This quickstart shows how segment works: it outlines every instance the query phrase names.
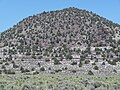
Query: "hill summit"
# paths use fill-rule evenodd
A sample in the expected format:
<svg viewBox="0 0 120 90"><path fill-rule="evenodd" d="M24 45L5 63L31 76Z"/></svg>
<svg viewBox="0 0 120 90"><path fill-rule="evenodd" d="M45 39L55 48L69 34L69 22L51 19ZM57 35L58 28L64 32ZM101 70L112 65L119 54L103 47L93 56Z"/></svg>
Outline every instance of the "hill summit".
<svg viewBox="0 0 120 90"><path fill-rule="evenodd" d="M111 75L116 74L120 75L120 25L117 24L110 21L105 18L99 16L94 13L84 10L79 9L72 7L61 10L59 10L47 12L43 12L43 13L27 17L15 25L11 28L1 33L0 44L0 73L11 74L21 73L26 74L53 73L51 74L57 73L74 74L78 74L101 75Z"/></svg>

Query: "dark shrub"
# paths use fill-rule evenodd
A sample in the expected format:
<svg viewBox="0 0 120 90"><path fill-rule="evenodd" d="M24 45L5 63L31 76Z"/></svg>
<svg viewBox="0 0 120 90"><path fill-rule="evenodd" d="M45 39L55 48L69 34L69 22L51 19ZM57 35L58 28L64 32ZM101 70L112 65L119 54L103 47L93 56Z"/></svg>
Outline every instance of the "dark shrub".
<svg viewBox="0 0 120 90"><path fill-rule="evenodd" d="M74 61L70 64L73 65L77 65L77 62Z"/></svg>
<svg viewBox="0 0 120 90"><path fill-rule="evenodd" d="M63 71L60 69L54 71L57 73Z"/></svg>
<svg viewBox="0 0 120 90"><path fill-rule="evenodd" d="M98 66L96 66L92 69L97 70L99 69Z"/></svg>
<svg viewBox="0 0 120 90"><path fill-rule="evenodd" d="M54 60L54 65L56 65L61 64L59 60L55 59Z"/></svg>
<svg viewBox="0 0 120 90"><path fill-rule="evenodd" d="M45 71L45 69L46 68L42 67L41 66L40 71Z"/></svg>
<svg viewBox="0 0 120 90"><path fill-rule="evenodd" d="M94 75L92 71L90 71L92 70L88 71L88 75Z"/></svg>

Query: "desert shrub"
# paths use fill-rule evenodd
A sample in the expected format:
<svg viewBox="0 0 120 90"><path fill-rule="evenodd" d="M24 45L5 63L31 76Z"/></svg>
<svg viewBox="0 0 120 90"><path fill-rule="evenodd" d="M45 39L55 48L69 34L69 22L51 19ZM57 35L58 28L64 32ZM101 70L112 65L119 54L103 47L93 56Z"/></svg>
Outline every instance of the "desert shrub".
<svg viewBox="0 0 120 90"><path fill-rule="evenodd" d="M2 60L1 62L0 60L0 64L3 64Z"/></svg>
<svg viewBox="0 0 120 90"><path fill-rule="evenodd" d="M54 61L54 65L56 65L61 64L59 60L55 58Z"/></svg>
<svg viewBox="0 0 120 90"><path fill-rule="evenodd" d="M30 70L26 69L25 68L25 72L30 72Z"/></svg>
<svg viewBox="0 0 120 90"><path fill-rule="evenodd" d="M93 64L92 62L92 65L96 65L95 61Z"/></svg>
<svg viewBox="0 0 120 90"><path fill-rule="evenodd" d="M118 45L120 45L120 38L117 42Z"/></svg>
<svg viewBox="0 0 120 90"><path fill-rule="evenodd" d="M57 73L63 71L60 69L58 69L54 71Z"/></svg>
<svg viewBox="0 0 120 90"><path fill-rule="evenodd" d="M42 67L41 66L40 71L45 71L45 69L46 68Z"/></svg>
<svg viewBox="0 0 120 90"><path fill-rule="evenodd" d="M89 62L91 61L87 60L86 59L85 64L89 64Z"/></svg>
<svg viewBox="0 0 120 90"><path fill-rule="evenodd" d="M86 55L81 55L80 57L80 61L84 61L86 57L84 56Z"/></svg>
<svg viewBox="0 0 120 90"><path fill-rule="evenodd" d="M36 69L34 67L30 70L34 71Z"/></svg>
<svg viewBox="0 0 120 90"><path fill-rule="evenodd" d="M49 59L45 59L45 62L49 62L51 60Z"/></svg>
<svg viewBox="0 0 120 90"><path fill-rule="evenodd" d="M92 71L90 71L92 70L88 71L88 75L94 75Z"/></svg>
<svg viewBox="0 0 120 90"><path fill-rule="evenodd" d="M6 69L5 65L3 65L2 64L1 69Z"/></svg>
<svg viewBox="0 0 120 90"><path fill-rule="evenodd" d="M103 62L102 65L105 65L105 62Z"/></svg>
<svg viewBox="0 0 120 90"><path fill-rule="evenodd" d="M42 59L42 56L39 56L38 59Z"/></svg>
<svg viewBox="0 0 120 90"><path fill-rule="evenodd" d="M70 64L73 65L77 65L77 62L74 61Z"/></svg>
<svg viewBox="0 0 120 90"><path fill-rule="evenodd" d="M114 69L113 72L117 73L117 70Z"/></svg>
<svg viewBox="0 0 120 90"><path fill-rule="evenodd" d="M55 87L51 84L47 87L50 89L54 88Z"/></svg>
<svg viewBox="0 0 120 90"><path fill-rule="evenodd" d="M22 88L22 90L31 90L31 87L28 85L24 85Z"/></svg>
<svg viewBox="0 0 120 90"><path fill-rule="evenodd" d="M12 59L12 55L9 55L8 61L11 61Z"/></svg>
<svg viewBox="0 0 120 90"><path fill-rule="evenodd" d="M50 72L51 74L55 74L55 72Z"/></svg>
<svg viewBox="0 0 120 90"><path fill-rule="evenodd" d="M39 68L41 65L41 63L39 61L38 64Z"/></svg>
<svg viewBox="0 0 120 90"><path fill-rule="evenodd" d="M102 84L98 82L96 82L92 85L96 88L97 88L101 86Z"/></svg>
<svg viewBox="0 0 120 90"><path fill-rule="evenodd" d="M33 72L33 75L40 74L38 73L40 72L37 71Z"/></svg>
<svg viewBox="0 0 120 90"><path fill-rule="evenodd" d="M15 72L9 69L9 70L4 69L3 72L6 74L15 74Z"/></svg>
<svg viewBox="0 0 120 90"><path fill-rule="evenodd" d="M19 66L14 63L13 64L13 68L18 68Z"/></svg>
<svg viewBox="0 0 120 90"><path fill-rule="evenodd" d="M97 66L96 66L92 69L97 70L100 68Z"/></svg>
<svg viewBox="0 0 120 90"><path fill-rule="evenodd" d="M69 68L65 67L64 69L67 70Z"/></svg>
<svg viewBox="0 0 120 90"><path fill-rule="evenodd" d="M79 67L82 67L82 61L79 61L79 65L78 63Z"/></svg>
<svg viewBox="0 0 120 90"><path fill-rule="evenodd" d="M36 57L34 53L32 56L33 59L36 59Z"/></svg>
<svg viewBox="0 0 120 90"><path fill-rule="evenodd" d="M9 65L8 61L7 63L6 61L5 65Z"/></svg>
<svg viewBox="0 0 120 90"><path fill-rule="evenodd" d="M76 70L72 70L72 73L76 73Z"/></svg>
<svg viewBox="0 0 120 90"><path fill-rule="evenodd" d="M66 59L71 59L69 60L73 59L72 55L70 54L69 53L66 57Z"/></svg>
<svg viewBox="0 0 120 90"><path fill-rule="evenodd" d="M25 70L22 66L20 69L21 73L30 72L30 70L26 69Z"/></svg>
<svg viewBox="0 0 120 90"><path fill-rule="evenodd" d="M32 54L30 52L26 52L26 56L28 56Z"/></svg>
<svg viewBox="0 0 120 90"><path fill-rule="evenodd" d="M48 70L51 70L51 67L49 67Z"/></svg>
<svg viewBox="0 0 120 90"><path fill-rule="evenodd" d="M13 71L8 71L8 74L15 74L15 72Z"/></svg>
<svg viewBox="0 0 120 90"><path fill-rule="evenodd" d="M113 61L108 60L108 63L111 65L116 65L116 61L113 60Z"/></svg>
<svg viewBox="0 0 120 90"><path fill-rule="evenodd" d="M7 59L4 59L3 62L7 62Z"/></svg>
<svg viewBox="0 0 120 90"><path fill-rule="evenodd" d="M0 70L0 74L2 74L2 70Z"/></svg>
<svg viewBox="0 0 120 90"><path fill-rule="evenodd" d="M25 73L25 71L23 67L21 65L20 69L21 73Z"/></svg>
<svg viewBox="0 0 120 90"><path fill-rule="evenodd" d="M98 62L98 59L96 59L95 62Z"/></svg>

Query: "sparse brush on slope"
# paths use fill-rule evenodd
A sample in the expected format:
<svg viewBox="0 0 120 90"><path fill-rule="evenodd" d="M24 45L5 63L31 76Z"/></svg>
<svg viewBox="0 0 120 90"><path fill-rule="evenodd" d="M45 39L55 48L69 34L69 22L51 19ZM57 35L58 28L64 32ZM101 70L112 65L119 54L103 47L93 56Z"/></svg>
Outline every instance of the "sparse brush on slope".
<svg viewBox="0 0 120 90"><path fill-rule="evenodd" d="M111 21L110 21L91 12L86 11L71 7L72 8L68 8L61 10L46 12L28 17L24 19L15 25L11 28L1 33L0 46L0 50L1 56L0 66L1 70L4 70L3 65L7 70L9 69L13 70L17 73L21 73L20 67L24 67L23 73L31 74L36 73L31 68L35 68L38 73L52 73L56 71L57 70L61 70L61 73L72 73L75 71L74 73L79 74L85 74L89 73L90 69L95 75L101 74L100 75L106 74L104 75L114 74L114 69L115 70L117 70L115 74L116 74L120 75L120 65L119 67L120 59L120 25L116 24ZM95 65L99 68L94 68L93 65ZM42 67L46 68L44 69L46 70L41 70ZM67 68L65 67L69 68L67 70L62 68ZM49 60L48 62L45 60ZM104 65L101 63L105 63ZM76 63L71 63L74 62ZM51 68L50 70L48 69ZM93 70L96 69L98 70Z"/></svg>

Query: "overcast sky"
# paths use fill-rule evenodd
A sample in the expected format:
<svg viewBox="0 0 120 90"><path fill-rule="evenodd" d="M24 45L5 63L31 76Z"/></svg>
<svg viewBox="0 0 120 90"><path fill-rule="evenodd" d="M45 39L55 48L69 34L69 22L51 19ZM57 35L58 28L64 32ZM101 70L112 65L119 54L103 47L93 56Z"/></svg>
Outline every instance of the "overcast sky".
<svg viewBox="0 0 120 90"><path fill-rule="evenodd" d="M34 14L36 14L40 13L44 11L59 10L64 8L73 7L79 8L81 9L85 9L89 11L91 11L95 13L112 21L120 24L120 0L0 0L0 32L4 31L8 29L23 19Z"/></svg>

